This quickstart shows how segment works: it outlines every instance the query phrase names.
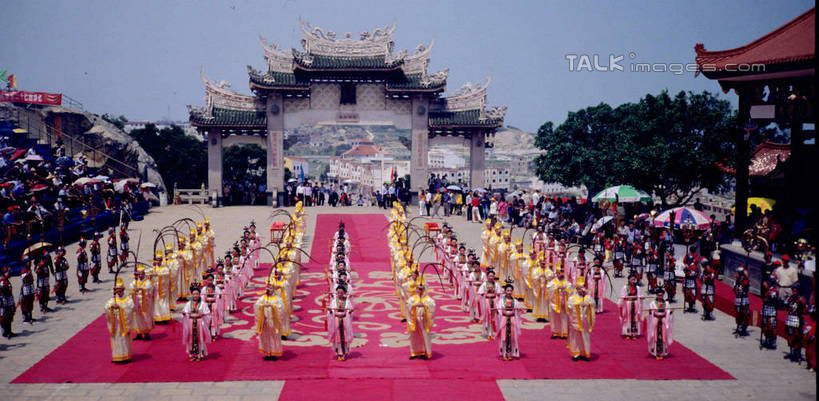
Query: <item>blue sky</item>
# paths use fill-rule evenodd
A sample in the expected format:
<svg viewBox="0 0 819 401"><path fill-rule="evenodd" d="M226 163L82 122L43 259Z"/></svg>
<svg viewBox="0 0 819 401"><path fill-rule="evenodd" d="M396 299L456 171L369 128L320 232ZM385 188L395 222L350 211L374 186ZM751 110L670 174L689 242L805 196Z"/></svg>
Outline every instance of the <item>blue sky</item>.
<svg viewBox="0 0 819 401"><path fill-rule="evenodd" d="M328 30L357 33L397 21L395 36L396 49L411 49L434 38L430 73L449 67L448 91L453 91L466 82L477 82L492 75L488 103L509 106L506 123L533 132L545 121L563 122L568 112L603 102L616 105L664 90L720 91L717 83L689 73L653 72L628 72L628 62L669 63L693 63L695 43L702 42L710 51L738 47L758 38L812 7L812 1L547 1L348 1L338 2L291 0L263 1L16 1L4 2L0 23L0 68L16 74L22 90L61 92L83 103L88 111L127 116L130 120L187 119L185 104L203 104L203 88L198 76L201 65L212 79L229 81L238 92L249 93L246 64L262 69L265 61L257 38L259 34L287 49L300 46L299 17ZM571 71L566 55L600 55L601 64L608 64L609 55L625 55L626 72ZM735 103L735 95L720 95Z"/></svg>

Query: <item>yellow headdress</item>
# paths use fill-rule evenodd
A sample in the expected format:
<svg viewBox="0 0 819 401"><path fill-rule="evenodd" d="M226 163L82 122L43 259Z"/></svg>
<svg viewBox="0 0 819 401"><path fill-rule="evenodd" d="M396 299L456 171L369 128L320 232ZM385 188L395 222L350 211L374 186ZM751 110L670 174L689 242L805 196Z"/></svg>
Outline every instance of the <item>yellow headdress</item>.
<svg viewBox="0 0 819 401"><path fill-rule="evenodd" d="M164 255L162 250L157 250L155 253L155 259L161 259Z"/></svg>
<svg viewBox="0 0 819 401"><path fill-rule="evenodd" d="M199 221L200 222L196 222L196 227L201 229L203 226L203 222Z"/></svg>
<svg viewBox="0 0 819 401"><path fill-rule="evenodd" d="M121 277L117 277L116 281L115 282L114 289L120 288L124 288L124 282Z"/></svg>
<svg viewBox="0 0 819 401"><path fill-rule="evenodd" d="M167 243L165 247L165 252L168 253L172 253L173 251L173 244L169 243Z"/></svg>
<svg viewBox="0 0 819 401"><path fill-rule="evenodd" d="M496 222L494 226L495 229L498 230L502 228L502 224L500 222Z"/></svg>
<svg viewBox="0 0 819 401"><path fill-rule="evenodd" d="M138 265L136 268L136 272L139 273L143 273L144 271L144 267L142 265Z"/></svg>
<svg viewBox="0 0 819 401"><path fill-rule="evenodd" d="M503 230L502 234L505 238L506 237L510 236L510 233L508 229L504 229L506 230Z"/></svg>
<svg viewBox="0 0 819 401"><path fill-rule="evenodd" d="M515 239L515 242L514 242L516 246L522 246L522 244L523 244L521 239L519 238Z"/></svg>
<svg viewBox="0 0 819 401"><path fill-rule="evenodd" d="M190 234L193 235L197 234L196 233L196 230L193 228L190 229Z"/></svg>
<svg viewBox="0 0 819 401"><path fill-rule="evenodd" d="M210 224L210 220L207 216L204 220L204 224L208 225Z"/></svg>

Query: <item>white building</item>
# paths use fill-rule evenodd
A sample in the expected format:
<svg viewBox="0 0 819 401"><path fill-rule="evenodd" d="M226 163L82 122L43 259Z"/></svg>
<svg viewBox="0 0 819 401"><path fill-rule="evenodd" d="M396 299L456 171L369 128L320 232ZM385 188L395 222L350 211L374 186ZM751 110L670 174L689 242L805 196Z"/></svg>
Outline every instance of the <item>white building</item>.
<svg viewBox="0 0 819 401"><path fill-rule="evenodd" d="M484 174L484 188L501 189L510 189L512 184L512 170L508 163L491 162L487 162ZM458 168L431 168L429 173L439 175L448 182L457 183L465 183L469 182L470 172L468 168L464 167Z"/></svg>
<svg viewBox="0 0 819 401"><path fill-rule="evenodd" d="M428 153L428 159L429 167L434 169L437 168L461 168L465 166L465 159L452 150L445 148L436 148L430 150Z"/></svg>

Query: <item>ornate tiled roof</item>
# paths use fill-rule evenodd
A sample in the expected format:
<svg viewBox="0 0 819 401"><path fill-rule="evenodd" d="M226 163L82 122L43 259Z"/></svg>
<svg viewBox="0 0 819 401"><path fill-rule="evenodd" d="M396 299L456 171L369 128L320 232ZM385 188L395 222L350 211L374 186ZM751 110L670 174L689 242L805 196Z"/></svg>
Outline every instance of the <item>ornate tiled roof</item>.
<svg viewBox="0 0 819 401"><path fill-rule="evenodd" d="M299 80L294 73L290 73L274 71L268 71L266 74L261 72L248 65L248 73L251 85L273 88L298 89L305 89L309 88L309 81Z"/></svg>
<svg viewBox="0 0 819 401"><path fill-rule="evenodd" d="M503 117L495 118L481 117L481 111L477 109L472 110L456 111L441 110L429 112L429 127L499 127L503 125Z"/></svg>
<svg viewBox="0 0 819 401"><path fill-rule="evenodd" d="M386 83L386 91L409 91L420 90L427 91L431 90L442 91L446 88L446 76L448 70L429 76L423 73L412 74L404 76L400 79L391 80Z"/></svg>
<svg viewBox="0 0 819 401"><path fill-rule="evenodd" d="M190 108L190 121L193 126L216 126L223 127L227 126L236 127L256 127L261 128L266 127L266 113L262 110L245 110L227 109L214 107L209 114L205 109Z"/></svg>
<svg viewBox="0 0 819 401"><path fill-rule="evenodd" d="M355 56L339 55L327 55L311 54L293 49L293 57L295 65L306 70L367 70L392 70L400 68L404 61L403 58L395 58L382 55Z"/></svg>
<svg viewBox="0 0 819 401"><path fill-rule="evenodd" d="M701 42L695 45L696 61L699 67L698 71L709 77L716 73L736 72L732 75L743 75L742 70L726 71L726 66L730 64L735 66L741 64L762 64L766 66L765 72L769 72L771 68L785 64L796 63L808 63L811 67L815 60L815 8L812 8L779 28L746 45L733 49L717 51L708 51ZM761 73L758 70L749 73Z"/></svg>

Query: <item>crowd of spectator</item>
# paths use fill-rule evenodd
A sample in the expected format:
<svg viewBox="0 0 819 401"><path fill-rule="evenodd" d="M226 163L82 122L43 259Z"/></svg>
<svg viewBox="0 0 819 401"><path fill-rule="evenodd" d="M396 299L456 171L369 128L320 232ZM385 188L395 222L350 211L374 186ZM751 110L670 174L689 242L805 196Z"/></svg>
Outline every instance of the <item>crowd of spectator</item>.
<svg viewBox="0 0 819 401"><path fill-rule="evenodd" d="M33 242L58 239L72 239L84 233L62 231L89 231L105 229L99 225L106 221L117 224L121 221L130 219L134 204L150 196L150 184L142 187L139 179L133 178L113 180L108 169L90 167L87 158L83 156L73 159L67 155L64 144L59 140L52 146L34 143L28 139L3 136L0 140L0 207L2 211L2 248L6 257ZM109 218L82 225L75 224L105 213Z"/></svg>

